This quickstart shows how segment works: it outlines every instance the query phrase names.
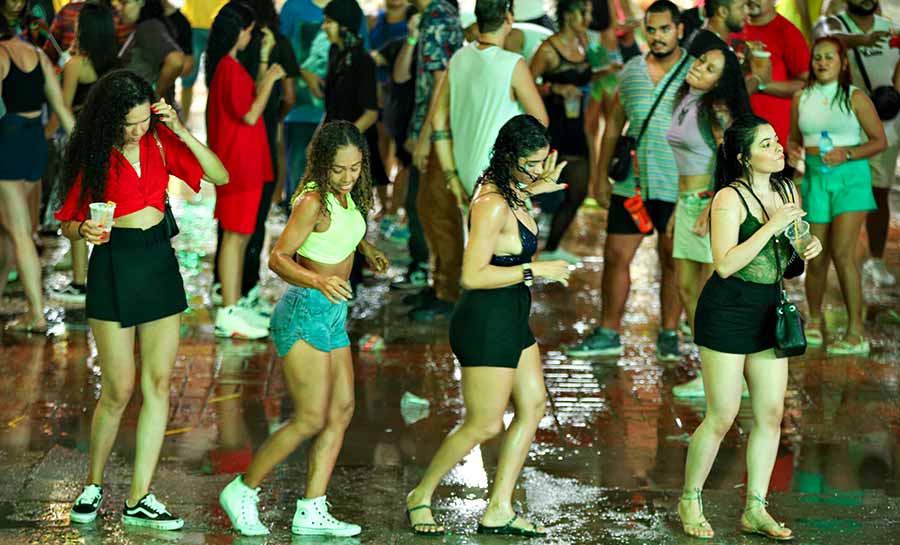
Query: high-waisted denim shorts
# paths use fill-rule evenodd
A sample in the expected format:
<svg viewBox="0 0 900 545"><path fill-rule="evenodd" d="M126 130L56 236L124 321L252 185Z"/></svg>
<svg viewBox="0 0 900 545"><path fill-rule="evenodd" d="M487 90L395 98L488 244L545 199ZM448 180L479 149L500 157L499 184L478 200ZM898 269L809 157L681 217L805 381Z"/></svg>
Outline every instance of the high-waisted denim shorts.
<svg viewBox="0 0 900 545"><path fill-rule="evenodd" d="M284 357L299 340L303 340L318 350L328 352L351 345L346 330L347 302L336 304L331 302L318 289L292 286L284 294L275 307L271 320L271 336L278 355Z"/></svg>

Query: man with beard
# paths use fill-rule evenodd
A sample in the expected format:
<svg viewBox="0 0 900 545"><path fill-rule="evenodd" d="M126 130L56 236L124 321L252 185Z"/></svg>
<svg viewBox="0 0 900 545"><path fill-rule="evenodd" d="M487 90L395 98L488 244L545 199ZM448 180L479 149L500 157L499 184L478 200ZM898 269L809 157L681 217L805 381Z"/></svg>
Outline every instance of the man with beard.
<svg viewBox="0 0 900 545"><path fill-rule="evenodd" d="M668 0L658 0L647 8L644 20L645 30L650 47L649 54L628 60L622 71L619 97L614 105L604 136L598 163L601 200L609 200L607 235L605 243L600 326L578 345L567 349L568 354L579 357L619 355L623 352L619 331L630 288L630 264L645 235L658 231L657 249L662 269L660 296L662 313L661 328L657 340L657 356L664 360L677 360L680 356L676 327L682 308L677 292L672 254L672 238L666 235L666 228L678 195L677 169L674 156L665 136L670 125L675 97L687 74L692 57L677 44L683 33L678 6ZM616 142L627 120L629 124L627 135L636 138L658 95L662 97L638 144L639 184L631 172L628 179L610 186L608 172ZM626 199L641 199L650 224L642 221L640 227L625 206Z"/></svg>
<svg viewBox="0 0 900 545"><path fill-rule="evenodd" d="M756 50L763 50L769 53L770 70L754 71L747 75L748 90L751 94L751 103L754 113L768 120L776 131L779 141L784 145L789 134L791 101L794 93L804 88L807 79L810 54L808 44L799 29L775 10L775 0L748 0L750 20L742 32L732 35L732 39L742 40ZM745 56L751 53L745 50Z"/></svg>
<svg viewBox="0 0 900 545"><path fill-rule="evenodd" d="M713 47L726 45L731 34L742 31L749 12L747 0L707 0L703 9L706 21L702 28L698 29L696 33L686 45L690 54L694 57L699 58L700 54Z"/></svg>
<svg viewBox="0 0 900 545"><path fill-rule="evenodd" d="M892 85L891 77L900 59L900 49L890 47L888 42L892 32L899 32L889 19L876 14L880 3L876 0L847 0L846 11L829 17L816 28L816 36L831 35L838 38L850 49L848 53L854 85L870 94L879 87ZM882 286L893 286L896 278L886 269L883 259L890 219L889 194L895 178L895 171L900 148L900 116L895 115L892 119L882 119L888 142L887 149L869 159L871 169L873 190L878 208L867 216L867 230L871 257L863 266L864 273L876 284ZM869 81L865 82L858 61L861 60Z"/></svg>

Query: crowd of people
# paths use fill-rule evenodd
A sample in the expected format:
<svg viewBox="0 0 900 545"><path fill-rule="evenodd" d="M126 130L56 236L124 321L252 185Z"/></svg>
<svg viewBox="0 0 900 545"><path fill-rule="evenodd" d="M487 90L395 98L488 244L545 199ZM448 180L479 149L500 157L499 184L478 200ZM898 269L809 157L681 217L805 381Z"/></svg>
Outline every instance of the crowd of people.
<svg viewBox="0 0 900 545"><path fill-rule="evenodd" d="M890 218L889 198L900 150L900 30L881 14L878 0L851 0L813 15L803 7L800 28L776 10L775 0L710 0L685 12L670 0L649 1L636 19L629 1L557 0L552 18L540 0L475 0L473 12L462 11L454 0L392 0L368 18L356 0L288 0L277 10L272 0L75 0L55 12L47 2L0 1L0 293L13 266L26 294L28 312L5 325L10 331L47 332L37 232L47 209L70 244L72 282L50 296L84 305L102 369L102 390L93 418L87 483L70 511L73 523L93 522L103 499L103 471L134 388L139 346L141 402L134 472L122 522L172 531L185 523L150 492L168 415L169 379L176 359L186 295L171 239L180 231L166 192L172 175L199 192L202 180L214 184L218 237L212 293L217 337L272 340L283 367L295 414L260 447L246 471L222 490L219 500L235 529L245 535L269 534L257 511L260 487L267 475L305 440L312 439L305 495L297 501L293 533L352 537L363 529L331 516L326 491L354 406L354 379L346 316L365 267L384 275L390 266L386 255L365 238L369 219L376 219L384 237L405 242L411 262L390 288L411 291L403 300L414 322L449 317L450 345L460 364L466 419L442 444L405 503L411 531L428 536L446 532L432 513L432 497L441 480L472 448L504 430L503 415L511 400L514 407L479 533L534 537L548 530L514 512L511 496L546 404L540 351L528 324L534 280L567 284L580 259L561 245L581 207L607 208L599 326L565 352L579 358L622 355L622 326L631 282L630 265L645 237L655 234L660 266L658 359L678 362L685 337L700 348L702 371L674 395L707 398L706 416L691 438L678 514L688 536L713 538L701 501L702 486L744 396L749 396L755 419L747 450L748 481L742 530L787 540L793 533L768 514L765 500L779 439L789 357L783 327L784 279L805 275L807 309L802 346L825 346L827 355L868 355L863 312L863 276L884 287L896 283L883 260ZM822 308L828 272L833 263L848 312L846 332L827 331ZM206 79L205 143L188 129L200 73ZM262 262L290 287L274 306L259 294ZM269 257L261 255L272 206L290 216ZM864 226L868 241L864 265L859 246Z"/></svg>

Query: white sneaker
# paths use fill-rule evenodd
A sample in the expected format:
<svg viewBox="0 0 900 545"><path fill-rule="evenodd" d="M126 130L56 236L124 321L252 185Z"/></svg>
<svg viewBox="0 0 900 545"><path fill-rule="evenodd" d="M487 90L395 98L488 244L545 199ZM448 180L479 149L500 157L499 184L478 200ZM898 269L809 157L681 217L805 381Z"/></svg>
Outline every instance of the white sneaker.
<svg viewBox="0 0 900 545"><path fill-rule="evenodd" d="M238 476L225 487L220 494L219 501L235 530L245 536L260 536L269 535L270 531L260 522L257 505L259 501L258 495L259 489L250 488L243 483L242 477Z"/></svg>
<svg viewBox="0 0 900 545"><path fill-rule="evenodd" d="M260 286L257 283L250 291L247 295L246 298L253 310L267 318L270 318L274 309L275 304L264 298L262 295Z"/></svg>
<svg viewBox="0 0 900 545"><path fill-rule="evenodd" d="M701 398L705 397L705 393L702 376L702 373L698 372L698 376L684 384L674 386L672 392L675 397L682 398Z"/></svg>
<svg viewBox="0 0 900 545"><path fill-rule="evenodd" d="M270 322L270 318L257 311L254 306L252 301L247 298L249 297L244 297L237 302L236 305L239 313L243 319L255 327L268 330Z"/></svg>
<svg viewBox="0 0 900 545"><path fill-rule="evenodd" d="M246 316L246 311L234 305L220 309L217 313L215 325L215 336L228 338L261 339L267 337L269 333L267 328L262 328L249 322Z"/></svg>
<svg viewBox="0 0 900 545"><path fill-rule="evenodd" d="M558 248L554 251L542 251L538 256L539 261L563 260L572 265L577 265L581 263L581 258L561 248Z"/></svg>
<svg viewBox="0 0 900 545"><path fill-rule="evenodd" d="M863 267L864 273L871 279L873 283L881 287L890 287L895 285L896 279L887 269L883 259L879 258L871 258L866 261Z"/></svg>
<svg viewBox="0 0 900 545"><path fill-rule="evenodd" d="M340 521L334 518L329 512L330 505L324 496L312 499L302 499L298 500L292 523L292 533L296 535L311 535L345 537L355 536L361 534L361 526Z"/></svg>
<svg viewBox="0 0 900 545"><path fill-rule="evenodd" d="M102 487L94 484L89 484L84 488L82 492L75 501L70 512L70 520L75 523L85 524L92 522L96 519L101 502L102 504L103 494Z"/></svg>

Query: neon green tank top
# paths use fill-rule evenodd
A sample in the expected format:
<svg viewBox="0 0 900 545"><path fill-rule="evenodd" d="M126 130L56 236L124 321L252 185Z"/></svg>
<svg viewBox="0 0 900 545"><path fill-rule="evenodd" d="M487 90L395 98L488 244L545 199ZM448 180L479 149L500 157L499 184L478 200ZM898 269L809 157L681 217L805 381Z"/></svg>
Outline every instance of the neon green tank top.
<svg viewBox="0 0 900 545"><path fill-rule="evenodd" d="M366 233L366 220L356 206L351 196L347 194L347 205L345 209L331 192L327 194L326 201L330 214L330 226L325 232L311 232L296 253L313 261L325 264L339 264L352 254ZM292 202L292 207L305 192L315 189L315 185L308 185Z"/></svg>

